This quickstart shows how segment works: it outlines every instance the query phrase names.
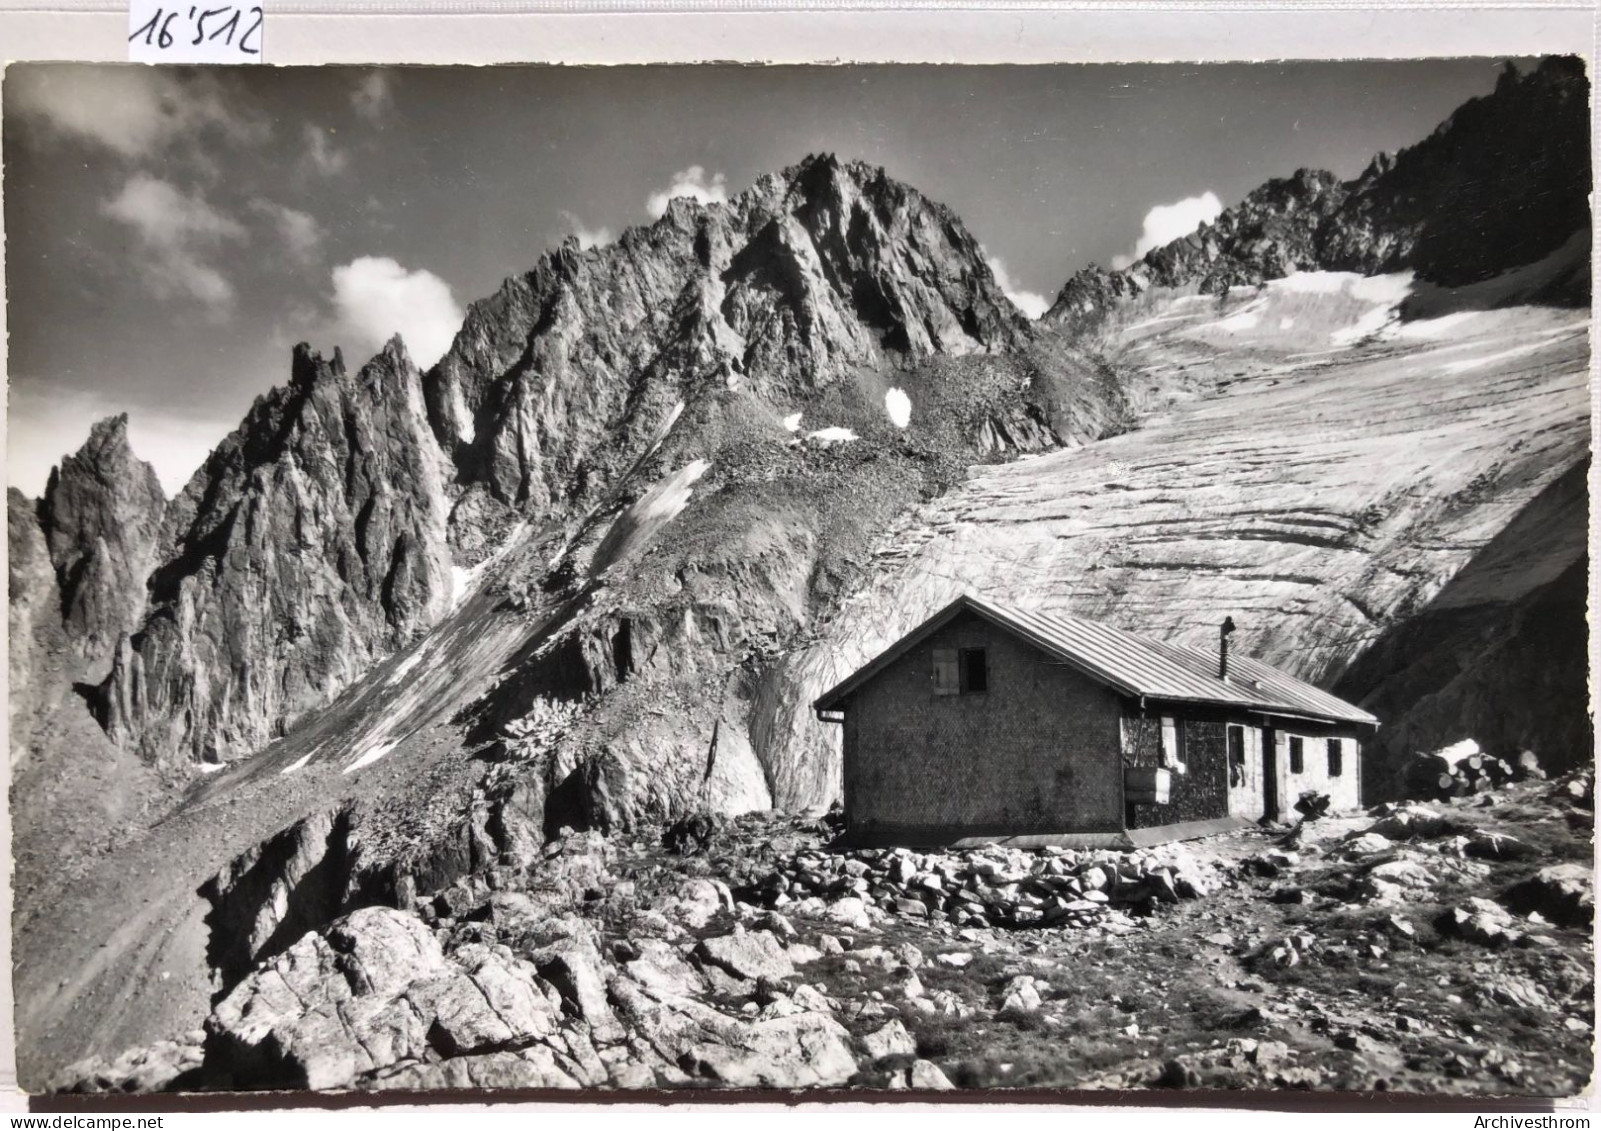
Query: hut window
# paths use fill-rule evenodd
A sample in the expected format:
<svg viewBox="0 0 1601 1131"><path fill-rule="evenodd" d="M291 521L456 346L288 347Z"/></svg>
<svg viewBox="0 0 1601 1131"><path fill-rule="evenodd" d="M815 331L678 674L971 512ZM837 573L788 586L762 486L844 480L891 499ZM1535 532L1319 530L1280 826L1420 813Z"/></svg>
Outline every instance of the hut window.
<svg viewBox="0 0 1601 1131"><path fill-rule="evenodd" d="M987 660L986 650L982 648L970 648L960 650L960 688L963 693L986 692L988 685Z"/></svg>
<svg viewBox="0 0 1601 1131"><path fill-rule="evenodd" d="M1245 732L1242 726L1230 725L1227 729L1227 745L1230 786L1241 786L1246 785L1245 768L1246 763L1245 742Z"/></svg>
<svg viewBox="0 0 1601 1131"><path fill-rule="evenodd" d="M1304 746L1303 739L1298 736L1289 736L1289 767L1290 773L1304 773Z"/></svg>
<svg viewBox="0 0 1601 1131"><path fill-rule="evenodd" d="M1328 776L1333 777L1341 776L1343 772L1343 745L1340 739L1330 738L1328 742Z"/></svg>
<svg viewBox="0 0 1601 1131"><path fill-rule="evenodd" d="M1181 730L1173 717L1161 717L1162 764L1183 773L1185 769L1182 759Z"/></svg>
<svg viewBox="0 0 1601 1131"><path fill-rule="evenodd" d="M959 695L960 689L957 652L953 649L933 649L933 673L934 695L939 696Z"/></svg>

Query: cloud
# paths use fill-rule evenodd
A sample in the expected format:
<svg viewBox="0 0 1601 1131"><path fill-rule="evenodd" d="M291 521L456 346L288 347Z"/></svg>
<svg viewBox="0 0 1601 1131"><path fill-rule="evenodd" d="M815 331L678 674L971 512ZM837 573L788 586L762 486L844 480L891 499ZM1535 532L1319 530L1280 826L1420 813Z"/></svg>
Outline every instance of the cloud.
<svg viewBox="0 0 1601 1131"><path fill-rule="evenodd" d="M322 229L314 217L307 213L263 198L256 198L249 203L252 209L272 222L289 256L301 265L309 265L315 262L323 235Z"/></svg>
<svg viewBox="0 0 1601 1131"><path fill-rule="evenodd" d="M335 144L331 137L332 131L308 122L303 128L302 134L305 145L305 160L316 172L324 176L334 176L340 174L349 166L349 156L347 152Z"/></svg>
<svg viewBox="0 0 1601 1131"><path fill-rule="evenodd" d="M83 446L92 423L121 412L128 412L130 445L138 457L153 465L169 498L179 492L215 446L239 424L237 418L188 417L133 403L114 400L97 391L69 390L13 382L7 416L7 483L35 499L43 493L51 469Z"/></svg>
<svg viewBox="0 0 1601 1131"><path fill-rule="evenodd" d="M997 284L1009 300L1032 321L1042 316L1049 309L1050 301L1041 294L1019 288L1011 278L1003 260L994 256L987 256L986 259Z"/></svg>
<svg viewBox="0 0 1601 1131"><path fill-rule="evenodd" d="M1214 221L1224 209L1216 193L1209 190L1202 194L1151 208L1144 218L1142 233L1130 254L1114 256L1110 263L1114 270L1123 270L1142 258L1150 251L1193 233L1202 223Z"/></svg>
<svg viewBox="0 0 1601 1131"><path fill-rule="evenodd" d="M569 230L578 239L581 250L613 243L615 236L611 229L601 226L592 228L586 225L578 215L563 209L561 215Z"/></svg>
<svg viewBox="0 0 1601 1131"><path fill-rule="evenodd" d="M716 173L708 180L704 166L694 165L674 174L672 183L664 190L652 193L647 200L647 210L652 217L659 217L665 213L670 200L679 197L690 197L701 203L726 202L728 198L726 176L720 172Z"/></svg>
<svg viewBox="0 0 1601 1131"><path fill-rule="evenodd" d="M393 103L392 75L387 70L373 70L357 82L350 96L351 104L358 116L370 122L379 122L386 116Z"/></svg>
<svg viewBox="0 0 1601 1131"><path fill-rule="evenodd" d="M239 112L228 104L224 86L214 75L176 72L165 68L142 66L71 65L23 65L12 68L6 77L6 107L26 119L40 123L55 134L99 145L130 159L149 156L177 141L192 142L198 134L213 130L236 142L260 143L271 131L263 117Z"/></svg>
<svg viewBox="0 0 1601 1131"><path fill-rule="evenodd" d="M366 256L334 269L332 276L334 299L343 331L351 335L359 346L376 351L397 332L402 335L413 358L422 369L433 365L447 352L464 317L445 281L425 270L409 271L392 258Z"/></svg>
<svg viewBox="0 0 1601 1131"><path fill-rule="evenodd" d="M118 195L102 204L102 213L133 229L145 253L137 265L159 298L187 296L198 300L218 315L230 308L235 294L229 280L206 260L225 242L245 242L247 230L234 219L216 210L197 193L188 195L168 182L140 172L129 178Z"/></svg>

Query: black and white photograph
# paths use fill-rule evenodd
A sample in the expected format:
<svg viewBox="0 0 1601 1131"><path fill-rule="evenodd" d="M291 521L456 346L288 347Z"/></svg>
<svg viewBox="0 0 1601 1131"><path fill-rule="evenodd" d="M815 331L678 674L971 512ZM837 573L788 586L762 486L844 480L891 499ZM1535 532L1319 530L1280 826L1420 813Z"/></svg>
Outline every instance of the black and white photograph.
<svg viewBox="0 0 1601 1131"><path fill-rule="evenodd" d="M1132 1104L1303 1094L1560 1101L1590 1089L1595 1021L1593 748L1587 616L1591 405L1591 86L1585 57L1014 65L212 66L12 62L3 75L13 979L18 1086L35 1097L342 1093L425 1104L433 1097L873 1102L1115 1095Z"/></svg>

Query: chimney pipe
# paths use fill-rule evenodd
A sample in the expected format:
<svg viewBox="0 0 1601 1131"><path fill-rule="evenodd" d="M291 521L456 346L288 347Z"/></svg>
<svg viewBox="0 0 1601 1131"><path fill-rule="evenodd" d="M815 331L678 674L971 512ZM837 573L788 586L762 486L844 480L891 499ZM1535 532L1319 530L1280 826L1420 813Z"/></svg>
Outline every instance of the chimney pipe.
<svg viewBox="0 0 1601 1131"><path fill-rule="evenodd" d="M1231 617L1226 617L1220 628L1219 679L1226 682L1229 677L1229 636L1237 629Z"/></svg>

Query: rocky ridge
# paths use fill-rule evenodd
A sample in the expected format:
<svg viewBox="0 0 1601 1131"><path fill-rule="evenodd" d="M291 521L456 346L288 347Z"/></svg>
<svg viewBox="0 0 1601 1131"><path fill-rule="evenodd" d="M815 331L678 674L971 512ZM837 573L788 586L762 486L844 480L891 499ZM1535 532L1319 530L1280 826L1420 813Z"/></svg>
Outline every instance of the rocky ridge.
<svg viewBox="0 0 1601 1131"><path fill-rule="evenodd" d="M1426 140L1395 154L1379 154L1357 179L1344 183L1327 171L1302 169L1289 178L1273 179L1191 235L1155 249L1123 271L1086 267L1064 285L1044 321L1089 329L1118 304L1153 288L1194 286L1200 294L1222 294L1234 286L1254 286L1301 271L1341 271L1373 276L1410 268L1423 280L1451 288L1482 281L1514 265L1534 262L1552 253L1589 221L1589 162L1584 147L1588 116L1588 85L1582 62L1573 58L1548 58L1526 75L1509 62L1493 94L1466 102ZM1588 273L1558 280L1531 300L1577 306L1589 304Z"/></svg>
<svg viewBox="0 0 1601 1131"><path fill-rule="evenodd" d="M291 383L258 401L242 426L223 441L173 504L167 516L161 560L148 580L150 611L139 630L121 641L96 707L112 738L170 769L199 761L215 763L256 750L311 708L325 703L382 657L432 623L450 604L453 582L446 540L446 469L424 415L420 374L397 338L356 374L348 374L338 353L328 362L305 346L297 347Z"/></svg>
<svg viewBox="0 0 1601 1131"><path fill-rule="evenodd" d="M91 669L103 667L120 636L139 621L145 608L144 580L150 571L167 502L153 467L135 457L128 442L126 413L95 423L84 446L53 470L38 509L39 525L55 570L64 634Z"/></svg>
<svg viewBox="0 0 1601 1131"><path fill-rule="evenodd" d="M100 649L130 626L95 708L113 739L171 770L251 754L443 615L454 597L452 569L481 563L518 521L569 529L614 496L678 404L690 410L665 458L784 435L779 419L828 396L839 429L866 414L877 418L893 372L929 358L1012 353L1027 344L1026 324L997 289L976 243L949 211L871 168L820 157L768 178L724 206L675 201L658 223L627 231L615 246L584 251L569 243L471 309L452 351L426 376L417 372L397 340L356 375L300 347L290 383L263 398L172 504L149 570L147 545L123 557L119 582L137 592L148 574L149 612L137 626L111 625ZM993 450L1057 442L1041 413L1014 397L968 446ZM74 531L65 528L53 553L65 562Z"/></svg>

